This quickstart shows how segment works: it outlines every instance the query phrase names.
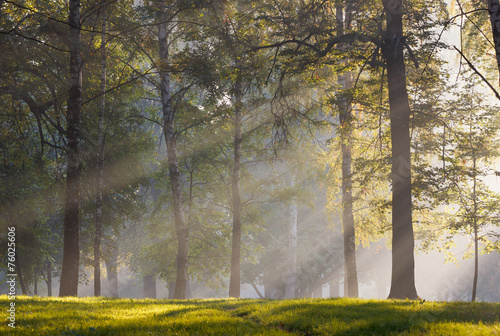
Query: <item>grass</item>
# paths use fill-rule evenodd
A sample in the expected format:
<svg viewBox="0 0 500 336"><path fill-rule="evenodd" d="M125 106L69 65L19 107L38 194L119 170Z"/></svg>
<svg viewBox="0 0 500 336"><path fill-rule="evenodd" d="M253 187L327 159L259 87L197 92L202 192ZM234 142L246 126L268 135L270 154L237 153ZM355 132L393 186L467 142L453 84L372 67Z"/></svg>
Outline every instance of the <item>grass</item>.
<svg viewBox="0 0 500 336"><path fill-rule="evenodd" d="M0 299L0 306L4 316L0 329L0 335L66 335L70 336L91 335L219 335L415 335L500 335L500 303L428 302L385 300L335 299L259 300L234 299L214 300L142 300L98 298L37 298L20 296L16 298L16 329L9 328L6 318L10 302L4 294Z"/></svg>

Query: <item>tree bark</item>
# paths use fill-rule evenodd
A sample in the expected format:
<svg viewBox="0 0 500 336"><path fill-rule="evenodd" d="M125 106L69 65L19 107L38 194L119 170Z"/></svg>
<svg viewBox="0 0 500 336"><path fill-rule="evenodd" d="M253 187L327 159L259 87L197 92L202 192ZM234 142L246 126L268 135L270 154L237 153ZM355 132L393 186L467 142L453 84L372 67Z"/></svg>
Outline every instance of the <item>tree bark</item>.
<svg viewBox="0 0 500 336"><path fill-rule="evenodd" d="M67 111L67 175L64 218L64 239L63 256L59 296L77 296L78 292L79 266L79 218L80 196L81 161L79 144L80 140L80 120L82 100L82 68L81 49L80 26L80 1L76 0L69 0L69 18L70 64L69 68L70 76L70 84Z"/></svg>
<svg viewBox="0 0 500 336"><path fill-rule="evenodd" d="M175 282L168 282L168 291L169 289L168 299L174 299L175 287Z"/></svg>
<svg viewBox="0 0 500 336"><path fill-rule="evenodd" d="M343 211L342 218L344 245L344 297L358 297L358 283L356 265L356 253L355 230L353 211L352 182L351 166L352 162L351 146L352 140L351 124L352 122L352 109L351 102L346 93L346 90L350 89L352 84L352 75L350 71L338 75L338 82L341 90L340 94L339 111L342 158L342 203ZM337 28L339 35L343 34L348 21L347 18L349 14L346 10L344 19L344 10L342 6L336 7L337 24ZM348 62L343 61L344 65Z"/></svg>
<svg viewBox="0 0 500 336"><path fill-rule="evenodd" d="M264 299L265 298L262 294L258 288L255 284L253 280L251 280L250 283L253 288L258 295L260 299Z"/></svg>
<svg viewBox="0 0 500 336"><path fill-rule="evenodd" d="M474 302L476 301L477 286L478 278L478 260L479 256L478 251L479 240L478 235L478 231L477 214L478 206L476 196L477 188L476 159L475 150L473 147L472 143L471 143L473 159L473 170L474 174L473 179L473 212L474 210L473 217L473 221L474 247L474 271L472 291L471 301Z"/></svg>
<svg viewBox="0 0 500 336"><path fill-rule="evenodd" d="M388 298L411 299L419 299L415 287L414 268L414 239L412 221L411 178L410 137L410 109L406 84L406 77L403 50L404 42L402 16L402 0L383 0L387 23L387 27L382 48L387 67L391 131L392 157L392 262L391 289Z"/></svg>
<svg viewBox="0 0 500 336"><path fill-rule="evenodd" d="M38 295L38 284L37 277L37 273L35 270L33 278L34 284L33 295L36 296Z"/></svg>
<svg viewBox="0 0 500 336"><path fill-rule="evenodd" d="M100 270L101 262L101 255L100 251L101 247L101 241L103 225L103 200L104 178L104 154L105 150L104 131L105 91L106 93L106 16L103 12L101 39L101 70L100 87L101 95L99 104L98 127L98 150L97 169L96 212L95 223L94 252L94 296L101 296L101 274Z"/></svg>
<svg viewBox="0 0 500 336"><path fill-rule="evenodd" d="M497 62L497 66L500 74L500 4L499 0L488 0L488 8L490 19L492 29L493 37L495 48Z"/></svg>
<svg viewBox="0 0 500 336"><path fill-rule="evenodd" d="M105 261L107 270L108 287L110 296L113 297L119 297L118 282L117 264L118 256L118 248L113 246L112 246L109 251L107 260Z"/></svg>
<svg viewBox="0 0 500 336"><path fill-rule="evenodd" d="M52 295L52 265L50 261L47 261L46 265L47 269L47 282L46 280L47 288L47 296L51 297Z"/></svg>
<svg viewBox="0 0 500 336"><path fill-rule="evenodd" d="M171 100L170 81L167 69L167 65L169 61L168 28L165 22L167 18L164 12L161 12L159 18L158 32L160 63L159 71L161 82L160 86L162 107L164 120L164 136L166 141L168 165L170 181L172 191L173 201L175 227L178 244L178 250L176 262L177 269L174 299L184 299L186 294L187 273L188 263L189 229L185 222L184 216L182 191L177 152L175 126L175 111L172 106Z"/></svg>
<svg viewBox="0 0 500 336"><path fill-rule="evenodd" d="M296 297L297 277L297 226L298 218L297 203L293 200L288 207L288 260L286 281L285 294L285 299L291 299ZM294 183L292 175L290 178L290 184L293 188Z"/></svg>
<svg viewBox="0 0 500 336"><path fill-rule="evenodd" d="M22 264L20 260L19 250L18 248L15 261L17 274L18 276L19 282L21 289L23 295L28 295L28 289L26 285L25 278L24 279Z"/></svg>
<svg viewBox="0 0 500 336"><path fill-rule="evenodd" d="M146 298L150 298L157 299L156 282L154 277L152 274L148 274L148 275L143 276L143 297Z"/></svg>
<svg viewBox="0 0 500 336"><path fill-rule="evenodd" d="M235 105L234 128L234 155L232 181L232 207L233 217L232 240L231 269L229 291L229 297L240 298L240 267L241 245L241 210L240 180L241 170L241 161L242 123L242 99L243 95L242 90L242 84L240 74L238 74L235 84ZM237 61L237 71L240 71L240 65Z"/></svg>

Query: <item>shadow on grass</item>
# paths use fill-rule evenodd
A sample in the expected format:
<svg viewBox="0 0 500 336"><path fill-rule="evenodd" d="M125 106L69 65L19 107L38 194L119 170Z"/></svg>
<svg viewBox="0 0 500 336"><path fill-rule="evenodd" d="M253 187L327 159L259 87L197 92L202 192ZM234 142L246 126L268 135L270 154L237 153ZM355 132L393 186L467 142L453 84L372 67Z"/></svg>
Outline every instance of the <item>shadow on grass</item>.
<svg viewBox="0 0 500 336"><path fill-rule="evenodd" d="M499 324L500 304L442 303L422 303L415 301L369 301L338 299L329 300L300 300L284 301L266 311L262 310L255 313L251 317L263 323L282 326L286 330L313 335L317 333L328 335L361 335L370 334L379 335L395 333L401 333L411 330L424 330L432 323L452 324L457 323L461 325L470 324Z"/></svg>
<svg viewBox="0 0 500 336"><path fill-rule="evenodd" d="M461 335L468 335L466 328L484 324L488 330L500 330L500 304L473 303L443 303L435 302L421 303L414 301L374 301L347 299L312 300L308 299L279 301L275 300L222 299L218 300L140 300L97 298L72 299L22 297L17 301L18 315L16 335L93 335L288 335L380 335L405 333L410 331L414 334L426 333L433 328L430 334L439 335L454 335L450 330L459 330ZM435 325L450 327L442 332L436 332ZM0 297L0 306L7 302L6 297ZM0 334L4 335L3 331L11 331L0 325Z"/></svg>

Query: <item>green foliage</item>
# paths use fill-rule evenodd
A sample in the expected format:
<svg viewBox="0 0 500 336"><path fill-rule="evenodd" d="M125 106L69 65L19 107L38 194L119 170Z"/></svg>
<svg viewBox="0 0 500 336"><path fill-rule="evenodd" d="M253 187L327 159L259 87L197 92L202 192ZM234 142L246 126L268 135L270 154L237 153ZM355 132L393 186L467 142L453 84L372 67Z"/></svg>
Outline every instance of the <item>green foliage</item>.
<svg viewBox="0 0 500 336"><path fill-rule="evenodd" d="M476 82L470 82L461 90L455 91L456 98L448 101L447 108L440 111L435 127L421 132L419 138L421 142L421 154L426 155L433 153L432 160L437 160L427 166L415 183L418 191L417 196L428 209L435 209L434 214L425 211L419 223L422 231L418 233L423 242L425 248L432 248L440 239L443 243L439 248L447 250L452 247L456 234L469 236L474 241L474 228L478 229L478 239L485 253L492 252L499 240L494 233L499 224L499 215L497 211L497 205L500 199L500 195L489 187L486 180L495 173L492 167L498 159L498 118L496 109L476 91ZM470 257L472 253L466 253L464 257Z"/></svg>

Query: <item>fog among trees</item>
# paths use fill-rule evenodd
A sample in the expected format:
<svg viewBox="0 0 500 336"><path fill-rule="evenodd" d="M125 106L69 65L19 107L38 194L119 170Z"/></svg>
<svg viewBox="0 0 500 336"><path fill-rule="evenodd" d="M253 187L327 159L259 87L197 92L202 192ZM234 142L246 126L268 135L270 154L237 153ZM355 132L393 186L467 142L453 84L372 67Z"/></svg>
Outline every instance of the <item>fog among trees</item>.
<svg viewBox="0 0 500 336"><path fill-rule="evenodd" d="M383 0L379 1L339 0L243 0L225 1L159 0L45 1L0 1L0 293L8 292L8 231L15 227L17 284L22 294L44 296L95 296L180 299L222 297L275 299L345 297L454 301L500 301L500 3L492 0Z"/></svg>

